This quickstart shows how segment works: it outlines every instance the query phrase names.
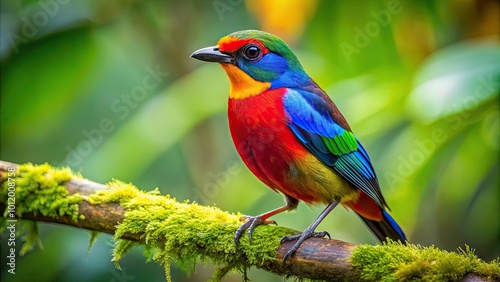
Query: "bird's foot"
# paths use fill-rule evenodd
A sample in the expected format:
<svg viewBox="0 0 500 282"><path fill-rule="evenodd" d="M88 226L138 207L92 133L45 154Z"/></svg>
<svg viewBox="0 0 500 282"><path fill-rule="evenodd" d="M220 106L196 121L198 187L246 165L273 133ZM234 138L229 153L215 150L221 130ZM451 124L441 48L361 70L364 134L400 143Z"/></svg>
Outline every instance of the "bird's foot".
<svg viewBox="0 0 500 282"><path fill-rule="evenodd" d="M241 220L245 220L245 223L240 226L237 230L234 235L234 242L237 248L238 246L239 248L239 240L242 236L245 230L247 230L248 235L250 243L252 242L252 233L256 226L264 224L275 224L277 223L273 220L266 220L262 215L254 216L247 216L245 215L241 217Z"/></svg>
<svg viewBox="0 0 500 282"><path fill-rule="evenodd" d="M322 238L326 236L331 239L331 237L329 233L325 231L320 232L316 232L312 229L308 228L301 234L299 234L290 236L286 236L281 239L280 244L284 242L290 241L297 240L297 241L287 252L284 256L282 261L282 265L286 267L286 261L292 257L293 255L298 249L303 242L307 239L311 237L317 237Z"/></svg>

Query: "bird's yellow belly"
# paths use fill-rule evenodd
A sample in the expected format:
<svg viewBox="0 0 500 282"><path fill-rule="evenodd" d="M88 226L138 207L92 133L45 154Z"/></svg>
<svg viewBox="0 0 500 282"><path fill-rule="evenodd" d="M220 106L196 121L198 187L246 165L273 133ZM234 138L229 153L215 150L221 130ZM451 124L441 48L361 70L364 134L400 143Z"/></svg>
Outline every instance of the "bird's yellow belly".
<svg viewBox="0 0 500 282"><path fill-rule="evenodd" d="M296 159L290 166L289 172L287 176L287 191L290 196L300 199L310 204L327 204L332 202L337 199L343 202L355 200L359 197L359 191L355 188L345 179L332 169L326 166L313 155L309 154L299 159Z"/></svg>

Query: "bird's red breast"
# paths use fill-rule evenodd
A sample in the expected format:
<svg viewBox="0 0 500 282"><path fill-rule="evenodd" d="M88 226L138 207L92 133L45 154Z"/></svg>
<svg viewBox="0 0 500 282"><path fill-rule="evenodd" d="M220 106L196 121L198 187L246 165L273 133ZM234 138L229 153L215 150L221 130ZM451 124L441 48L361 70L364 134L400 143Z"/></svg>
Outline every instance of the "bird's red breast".
<svg viewBox="0 0 500 282"><path fill-rule="evenodd" d="M261 94L243 99L229 99L228 108L228 115L231 134L237 150L242 159L252 172L262 181L273 189L280 190L286 173L289 169L289 165L294 159L302 157L307 153L300 143L294 140L295 138L286 125L286 117L282 105L281 98L287 89L267 90L265 94Z"/></svg>

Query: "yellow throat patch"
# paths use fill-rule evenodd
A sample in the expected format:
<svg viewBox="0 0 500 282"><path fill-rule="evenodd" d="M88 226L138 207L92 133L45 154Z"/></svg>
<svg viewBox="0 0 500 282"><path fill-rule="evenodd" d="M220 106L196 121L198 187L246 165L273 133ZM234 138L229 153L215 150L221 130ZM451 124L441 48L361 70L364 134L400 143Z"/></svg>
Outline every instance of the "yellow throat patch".
<svg viewBox="0 0 500 282"><path fill-rule="evenodd" d="M234 65L228 64L220 64L226 72L229 78L230 84L230 89L229 98L234 99L243 99L260 94L271 87L271 83L267 82L262 82L254 80L254 79Z"/></svg>

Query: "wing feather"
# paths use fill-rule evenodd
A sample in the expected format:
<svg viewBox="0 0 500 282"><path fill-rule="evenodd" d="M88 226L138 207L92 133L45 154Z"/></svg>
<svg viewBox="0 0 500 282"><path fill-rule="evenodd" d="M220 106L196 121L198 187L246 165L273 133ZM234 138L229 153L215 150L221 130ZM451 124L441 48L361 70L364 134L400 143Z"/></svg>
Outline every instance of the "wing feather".
<svg viewBox="0 0 500 282"><path fill-rule="evenodd" d="M376 202L379 206L383 208L387 206L380 191L379 184L368 154L354 134L348 129L344 128L338 123L334 121L335 117L341 115L340 113L332 114L336 109L332 101L314 93L302 90L297 91L288 88L288 92L283 96L283 104L289 119L289 127L300 142L319 159L325 164L333 169ZM326 109L332 109L327 111L317 109Z"/></svg>

